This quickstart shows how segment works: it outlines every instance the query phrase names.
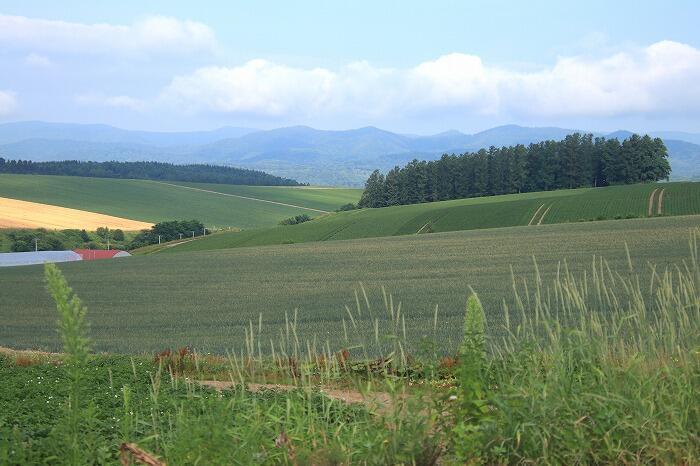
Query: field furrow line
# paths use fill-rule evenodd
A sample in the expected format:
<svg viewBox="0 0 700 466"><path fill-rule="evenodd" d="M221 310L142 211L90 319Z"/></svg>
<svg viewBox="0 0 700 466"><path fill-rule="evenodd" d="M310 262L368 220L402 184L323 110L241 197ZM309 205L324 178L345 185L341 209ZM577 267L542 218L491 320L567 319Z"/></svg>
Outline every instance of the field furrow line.
<svg viewBox="0 0 700 466"><path fill-rule="evenodd" d="M153 182L173 187L208 193L212 194L249 200L268 203L283 206L301 209L321 213L330 213L329 211L301 206L297 205L262 199L252 197L220 192L206 189L180 185L159 181L153 181Z"/></svg>
<svg viewBox="0 0 700 466"><path fill-rule="evenodd" d="M431 221L429 221L419 229L416 233L416 234L420 234L423 230L431 224Z"/></svg>
<svg viewBox="0 0 700 466"><path fill-rule="evenodd" d="M543 213L541 217L540 217L538 222L537 225L541 225L544 218L551 208L552 206L552 204L550 204Z"/></svg>
<svg viewBox="0 0 700 466"><path fill-rule="evenodd" d="M664 196L665 189L666 188L662 189L661 190L658 197L658 202L657 215L662 215L663 198Z"/></svg>
<svg viewBox="0 0 700 466"><path fill-rule="evenodd" d="M533 215L528 224L528 226L531 226L537 217L537 216L541 210L545 205L544 203L542 204L541 204L537 210Z"/></svg>
<svg viewBox="0 0 700 466"><path fill-rule="evenodd" d="M648 204L648 215L650 218L653 214L654 197L656 192L657 192L658 188L652 191L649 197Z"/></svg>

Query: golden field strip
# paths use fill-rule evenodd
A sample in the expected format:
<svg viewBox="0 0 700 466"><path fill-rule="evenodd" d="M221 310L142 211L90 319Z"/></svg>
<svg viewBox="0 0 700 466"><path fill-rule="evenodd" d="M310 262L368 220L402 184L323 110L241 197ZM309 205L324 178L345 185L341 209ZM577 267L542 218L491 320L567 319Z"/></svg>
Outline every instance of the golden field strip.
<svg viewBox="0 0 700 466"><path fill-rule="evenodd" d="M105 227L130 231L148 228L153 224L102 214L51 205L5 198L0 198L0 228L37 228L60 229L83 229L94 230L99 227Z"/></svg>

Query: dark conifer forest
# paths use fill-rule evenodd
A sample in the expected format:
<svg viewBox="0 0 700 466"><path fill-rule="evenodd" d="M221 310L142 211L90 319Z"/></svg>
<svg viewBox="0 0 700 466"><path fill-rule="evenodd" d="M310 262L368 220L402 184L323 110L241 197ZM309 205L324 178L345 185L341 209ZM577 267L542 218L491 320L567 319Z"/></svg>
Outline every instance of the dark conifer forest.
<svg viewBox="0 0 700 466"><path fill-rule="evenodd" d="M551 140L533 144L484 149L477 152L458 155L443 155L439 160L429 161L414 160L402 168L397 166L384 175L376 169L368 179L358 207L378 207L439 201L462 198L585 187L597 187L620 184L629 184L667 179L670 173L667 150L662 140L645 136L633 135L621 142L617 139L594 138L592 134L574 133L559 141Z"/></svg>
<svg viewBox="0 0 700 466"><path fill-rule="evenodd" d="M72 176L151 180L196 182L241 185L282 186L298 186L302 184L294 180L278 177L261 171L230 167L204 164L179 165L157 162L97 162L65 161L34 162L27 160L6 160L0 157L0 173L24 174L59 175Z"/></svg>

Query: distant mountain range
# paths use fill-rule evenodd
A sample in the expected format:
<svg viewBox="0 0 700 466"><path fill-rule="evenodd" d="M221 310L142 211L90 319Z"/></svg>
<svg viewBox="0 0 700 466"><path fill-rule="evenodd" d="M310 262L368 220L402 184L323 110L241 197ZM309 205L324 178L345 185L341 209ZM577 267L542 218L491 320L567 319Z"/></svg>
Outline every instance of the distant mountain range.
<svg viewBox="0 0 700 466"><path fill-rule="evenodd" d="M513 125L501 126L474 134L449 131L429 136L403 135L371 127L340 131L319 130L304 126L287 127L264 131L247 128L226 127L210 131L186 132L153 132L125 130L105 125L89 125L36 122L18 122L0 125L0 157L28 159L38 161L72 159L76 160L163 161L178 163L205 163L222 164L262 170L272 174L315 184L338 185L361 185L373 169L387 170L397 164L401 165L415 158L434 159L445 153L460 153L495 146L532 143L550 139L558 140L578 130L550 127L531 128ZM676 132L653 132L649 135L663 138L669 150L673 179L700 179L700 134ZM607 134L593 133L599 136L625 138L632 134L626 130Z"/></svg>

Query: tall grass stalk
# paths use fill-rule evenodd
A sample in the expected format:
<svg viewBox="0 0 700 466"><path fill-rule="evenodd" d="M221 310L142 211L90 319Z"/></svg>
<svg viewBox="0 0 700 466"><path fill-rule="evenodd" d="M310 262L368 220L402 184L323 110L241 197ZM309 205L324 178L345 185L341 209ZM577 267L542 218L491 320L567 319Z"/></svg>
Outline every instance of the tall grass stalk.
<svg viewBox="0 0 700 466"><path fill-rule="evenodd" d="M66 356L66 369L70 386L67 407L65 429L65 438L66 458L67 463L75 465L83 464L86 459L85 454L85 447L81 433L81 424L88 422L83 401L83 380L90 350L90 341L88 337L88 324L86 320L86 309L70 287L58 267L53 264L46 264L44 269L47 288L56 305L59 314L58 329Z"/></svg>
<svg viewBox="0 0 700 466"><path fill-rule="evenodd" d="M615 272L603 258L594 258L590 269L574 274L563 261L556 276L549 284L537 273L534 287L528 289L513 276L513 298L510 306L504 306L504 325L490 330L504 337L487 339L488 356L484 380L488 382L487 399L494 418L478 427L486 440L482 460L488 462L532 461L557 464L618 463L694 464L700 461L700 343L700 269L697 258L698 230L691 234L689 259L662 270L652 266L645 270L634 263L628 253L627 271ZM649 283L641 278L647 270L651 276ZM532 299L518 299L529 294Z"/></svg>

